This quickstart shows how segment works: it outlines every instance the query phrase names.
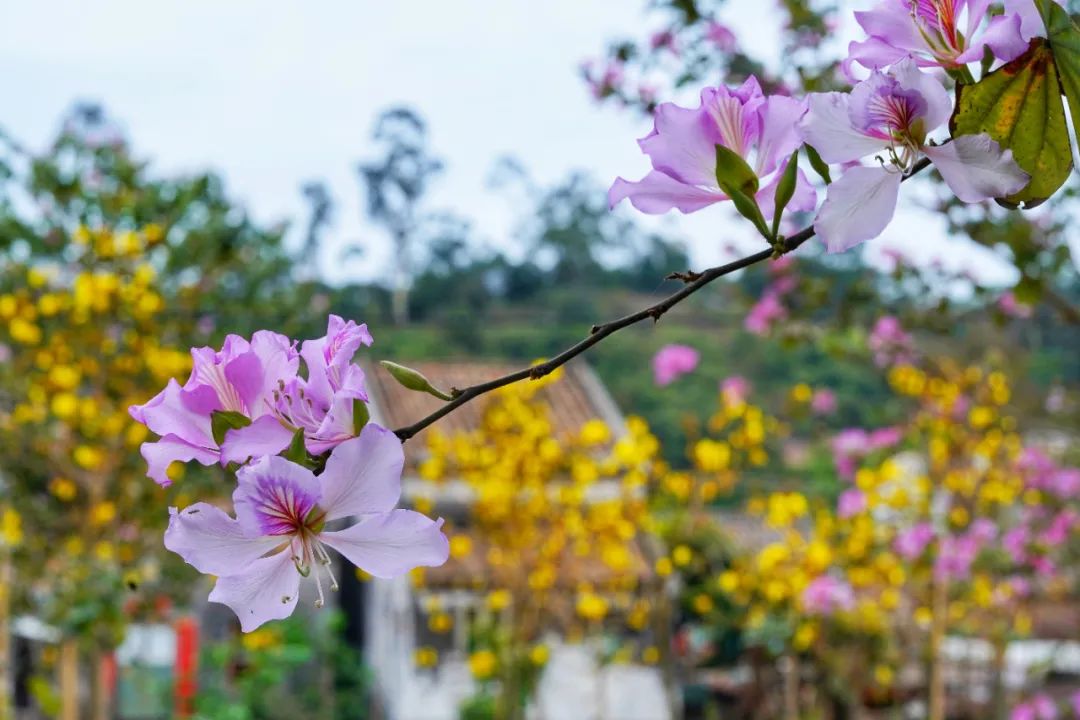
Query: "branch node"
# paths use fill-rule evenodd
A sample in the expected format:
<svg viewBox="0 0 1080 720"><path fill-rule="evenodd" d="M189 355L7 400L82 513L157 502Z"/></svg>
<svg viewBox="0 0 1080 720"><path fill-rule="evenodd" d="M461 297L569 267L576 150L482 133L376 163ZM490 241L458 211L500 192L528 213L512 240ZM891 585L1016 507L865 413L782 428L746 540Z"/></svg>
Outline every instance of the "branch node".
<svg viewBox="0 0 1080 720"><path fill-rule="evenodd" d="M692 270L688 270L684 272L674 272L666 276L666 280L677 280L689 284L697 281L701 279L703 273L696 272Z"/></svg>

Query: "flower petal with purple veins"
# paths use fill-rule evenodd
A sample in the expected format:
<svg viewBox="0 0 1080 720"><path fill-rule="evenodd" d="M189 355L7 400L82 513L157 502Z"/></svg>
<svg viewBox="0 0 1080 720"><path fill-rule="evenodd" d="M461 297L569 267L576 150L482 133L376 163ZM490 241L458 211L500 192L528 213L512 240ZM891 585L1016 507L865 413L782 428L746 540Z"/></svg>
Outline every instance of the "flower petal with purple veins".
<svg viewBox="0 0 1080 720"><path fill-rule="evenodd" d="M892 219L898 201L901 178L900 173L883 168L856 167L850 169L829 186L825 200L814 222L814 228L826 245L828 252L833 253L841 252L880 235Z"/></svg>
<svg viewBox="0 0 1080 720"><path fill-rule="evenodd" d="M393 577L419 566L439 566L446 562L449 555L449 542L441 530L442 521L434 521L419 513L408 510L395 510L390 512L363 517L359 523L344 530L320 533L319 539L342 554L356 566L377 577Z"/></svg>
<svg viewBox="0 0 1080 720"><path fill-rule="evenodd" d="M850 98L846 93L831 92L827 93L813 93L808 98L808 110L799 124L800 133L805 141L814 148L826 163L844 163L858 160L872 153L881 151L885 145L880 139L869 137L853 128L850 120L849 107Z"/></svg>
<svg viewBox="0 0 1080 720"><path fill-rule="evenodd" d="M962 201L972 203L988 199L1004 197L1020 191L1029 183L1030 176L1019 167L1013 158L1011 150L1002 151L998 143L985 134L960 136L943 145L926 147L924 151L954 194Z"/></svg>
<svg viewBox="0 0 1080 720"><path fill-rule="evenodd" d="M401 476L404 460L401 442L393 432L369 422L357 437L341 443L332 451L325 468L318 478L321 486L322 506L326 512L327 521L349 516L388 512L396 506L401 494Z"/></svg>
<svg viewBox="0 0 1080 720"><path fill-rule="evenodd" d="M759 142L763 128L761 113L767 101L756 78L751 76L738 88L731 90L725 86L704 89L701 94L702 121L710 146L723 145L744 158L748 156L752 148ZM713 163L711 167L715 167L715 152L713 152Z"/></svg>
<svg viewBox="0 0 1080 720"><path fill-rule="evenodd" d="M952 112L952 102L948 92L940 80L931 73L920 70L912 58L905 58L890 69L890 73L896 80L903 92L916 94L925 104L925 113L922 117L926 132L933 131L947 122Z"/></svg>
<svg viewBox="0 0 1080 720"><path fill-rule="evenodd" d="M280 457L265 456L237 471L237 487L232 496L237 519L245 532L250 536L271 535L279 536L291 534L306 526L309 514L317 507L321 499L320 486L315 476L307 469Z"/></svg>
<svg viewBox="0 0 1080 720"><path fill-rule="evenodd" d="M212 602L221 603L231 608L237 615L243 632L251 632L267 621L286 618L292 614L298 601L300 577L288 552L281 552L274 555L251 561L243 573L219 577L208 599Z"/></svg>
<svg viewBox="0 0 1080 720"><path fill-rule="evenodd" d="M848 53L852 59L871 70L880 69L909 54L919 67L938 67L951 70L982 60L986 49L990 50L998 61L1007 62L1023 52L1030 38L1045 33L1032 0L1005 0L1005 15L995 16L990 14L991 0L882 0L872 10L855 13L856 19L869 37L865 41L851 43Z"/></svg>

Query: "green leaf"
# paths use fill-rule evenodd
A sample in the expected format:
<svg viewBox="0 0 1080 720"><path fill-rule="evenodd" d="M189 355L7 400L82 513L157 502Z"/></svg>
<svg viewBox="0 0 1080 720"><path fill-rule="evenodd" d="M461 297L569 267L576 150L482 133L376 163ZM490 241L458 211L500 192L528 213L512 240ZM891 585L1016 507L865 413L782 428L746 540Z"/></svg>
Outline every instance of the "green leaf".
<svg viewBox="0 0 1080 720"><path fill-rule="evenodd" d="M211 419L211 425L212 435L216 443L220 446L224 441L226 433L231 429L239 429L250 425L252 421L247 417L241 413L236 411L225 411L217 410L212 412Z"/></svg>
<svg viewBox="0 0 1080 720"><path fill-rule="evenodd" d="M779 227L782 213L794 195L797 179L799 150L797 148L790 158L783 174L777 186L774 201L774 212L772 226L772 237L777 237L779 233Z"/></svg>
<svg viewBox="0 0 1080 720"><path fill-rule="evenodd" d="M354 399L353 404L353 429L354 435L359 435L364 427L370 420L370 414L366 403L358 399Z"/></svg>
<svg viewBox="0 0 1080 720"><path fill-rule="evenodd" d="M725 193L730 195L729 188L736 189L751 197L756 194L759 188L759 180L755 172L741 156L723 145L716 144L716 178L719 186Z"/></svg>
<svg viewBox="0 0 1080 720"><path fill-rule="evenodd" d="M1048 29L1049 42L1059 76L1060 88L1068 100L1069 107L1073 122L1074 132L1080 133L1080 31L1066 10L1051 0L1035 0L1045 20L1045 25ZM1076 136L1078 145L1080 145L1080 136Z"/></svg>
<svg viewBox="0 0 1080 720"><path fill-rule="evenodd" d="M1067 179L1072 167L1072 155L1054 55L1046 41L1037 37L1023 55L984 77L975 85L958 85L956 107L950 125L954 137L973 134L986 133L1004 149L1011 149L1015 160L1032 178L1027 187L1002 201L1005 205L1033 207L1052 195Z"/></svg>
<svg viewBox="0 0 1080 720"><path fill-rule="evenodd" d="M453 396L434 387L426 377L414 369L389 361L384 360L379 363L403 386L411 390L427 393L445 401L453 400Z"/></svg>
<svg viewBox="0 0 1080 720"><path fill-rule="evenodd" d="M303 428L298 428L295 432L291 441L283 454L283 457L302 466L311 468L312 464L306 449L304 432Z"/></svg>
<svg viewBox="0 0 1080 720"><path fill-rule="evenodd" d="M832 181L829 166L821 157L814 147L807 144L804 146L811 166L814 170L828 186Z"/></svg>

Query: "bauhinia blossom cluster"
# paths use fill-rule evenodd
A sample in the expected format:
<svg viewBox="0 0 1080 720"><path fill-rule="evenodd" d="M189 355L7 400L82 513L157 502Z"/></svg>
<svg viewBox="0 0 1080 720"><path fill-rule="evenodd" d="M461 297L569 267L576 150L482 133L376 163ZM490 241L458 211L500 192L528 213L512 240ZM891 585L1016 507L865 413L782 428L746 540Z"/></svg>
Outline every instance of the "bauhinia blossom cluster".
<svg viewBox="0 0 1080 720"><path fill-rule="evenodd" d="M653 169L638 182L616 179L608 195L612 207L627 198L640 211L654 215L676 209L687 214L730 199L771 243L780 243L778 213L817 211L812 225L830 252L841 252L880 235L895 213L901 183L925 161L931 162L954 195L966 204L1012 196L1025 188L1031 179L1007 150L985 133L950 136L945 130L954 107L944 81L948 75L965 84L974 81L967 64L999 65L1023 55L1031 39L1046 34L1033 0L1008 0L1003 14L991 16L989 0L883 0L873 9L855 15L868 37L851 44L845 68L857 64L870 73L849 92L810 93L805 99L765 95L754 76L737 88L705 88L698 107L689 109L667 102L656 107L653 131L639 142ZM803 146L827 186L823 203L802 170L785 172ZM761 323L782 310L774 296L760 308ZM837 165L842 173L832 180Z"/></svg>
<svg viewBox="0 0 1080 720"><path fill-rule="evenodd" d="M218 577L209 599L233 608L245 633L269 620L287 617L297 607L302 578L314 580L317 607L325 603L325 589L338 589L327 547L336 550L358 567L377 577L393 577L419 566L438 566L448 558L448 542L438 522L412 511L395 509L400 495L403 450L394 433L369 421L363 369L352 361L359 348L373 343L366 326L331 315L326 336L300 344L274 332L258 331L249 340L230 334L221 349L195 348L193 373L183 386L174 381L148 403L130 408L131 415L161 437L141 448L152 478L162 486L171 483L167 473L170 463L193 461L235 470L237 483L232 495L235 518L213 504L199 502L182 509L173 508L164 544L198 570Z"/></svg>

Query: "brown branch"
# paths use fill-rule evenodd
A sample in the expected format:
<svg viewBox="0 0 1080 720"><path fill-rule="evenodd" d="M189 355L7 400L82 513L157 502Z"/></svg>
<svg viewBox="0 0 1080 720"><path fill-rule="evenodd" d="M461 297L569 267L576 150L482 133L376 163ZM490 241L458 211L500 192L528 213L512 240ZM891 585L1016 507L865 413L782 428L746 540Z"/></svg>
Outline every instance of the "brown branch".
<svg viewBox="0 0 1080 720"><path fill-rule="evenodd" d="M1080 325L1080 309L1072 305L1069 300L1052 288L1049 288L1044 291L1044 296L1050 306L1055 309L1066 322L1072 325Z"/></svg>
<svg viewBox="0 0 1080 720"><path fill-rule="evenodd" d="M487 382L463 388L456 392L453 399L429 415L412 424L395 430L395 434L404 442L435 422L463 405L480 396L516 382L544 377L615 332L650 318L657 321L673 307L717 279L774 257L778 257L795 250L816 234L811 226L785 239L775 248L771 247L721 266L714 267L699 273L686 273L681 277L687 284L658 303L613 321L593 326L586 337L549 360L494 379ZM926 168L930 163L925 157L905 176L905 180Z"/></svg>

